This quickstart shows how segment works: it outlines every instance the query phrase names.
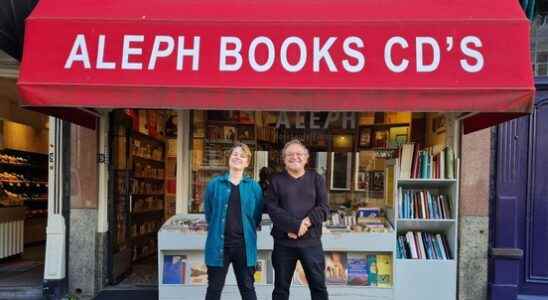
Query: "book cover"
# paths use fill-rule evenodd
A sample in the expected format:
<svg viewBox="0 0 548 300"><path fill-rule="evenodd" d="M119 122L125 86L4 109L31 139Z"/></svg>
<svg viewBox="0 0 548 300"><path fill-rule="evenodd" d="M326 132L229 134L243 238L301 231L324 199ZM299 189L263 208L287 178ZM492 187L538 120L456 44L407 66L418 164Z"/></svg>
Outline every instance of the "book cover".
<svg viewBox="0 0 548 300"><path fill-rule="evenodd" d="M437 245L436 239L433 233L426 233L426 235L431 245L432 251L434 255L433 259L442 259L441 252L440 254L440 249Z"/></svg>
<svg viewBox="0 0 548 300"><path fill-rule="evenodd" d="M368 271L368 281L370 286L377 286L378 283L377 278L377 261L376 255L368 255L367 257Z"/></svg>
<svg viewBox="0 0 548 300"><path fill-rule="evenodd" d="M437 241L437 243L440 249L441 255L442 253L442 258L446 260L447 258L448 260L446 253L447 253L445 247L444 247L442 239L440 234L436 234L435 237Z"/></svg>
<svg viewBox="0 0 548 300"><path fill-rule="evenodd" d="M207 284L207 267L204 261L203 255L197 255L189 257L188 261L189 275L189 279L188 283L195 285Z"/></svg>
<svg viewBox="0 0 548 300"><path fill-rule="evenodd" d="M376 260L377 258L377 267L378 271L377 278L377 286L384 288L390 288L392 285L392 259L390 255L384 254L378 254Z"/></svg>
<svg viewBox="0 0 548 300"><path fill-rule="evenodd" d="M186 276L186 256L182 255L165 255L164 260L162 282L164 284L184 284Z"/></svg>
<svg viewBox="0 0 548 300"><path fill-rule="evenodd" d="M254 279L256 284L266 284L266 261L262 259L258 259L255 268Z"/></svg>
<svg viewBox="0 0 548 300"><path fill-rule="evenodd" d="M442 235L441 237L443 244L444 247L446 251L446 258L448 259L452 259L451 248L450 250L449 244L445 235Z"/></svg>
<svg viewBox="0 0 548 300"><path fill-rule="evenodd" d="M455 176L454 171L454 157L453 150L451 147L447 147L447 149L445 153L446 155L446 160L445 158L446 166L446 178L450 179L454 179Z"/></svg>
<svg viewBox="0 0 548 300"><path fill-rule="evenodd" d="M420 255L420 257L418 258L425 259L426 259L426 251L424 248L424 244L422 240L422 235L427 233L419 231L417 232L415 232L415 239L417 242L418 247Z"/></svg>
<svg viewBox="0 0 548 300"><path fill-rule="evenodd" d="M356 253L350 253L347 255L348 273L348 278L347 285L365 286L369 285L368 284L368 260L366 254Z"/></svg>
<svg viewBox="0 0 548 300"><path fill-rule="evenodd" d="M328 252L326 255L326 269L325 267L326 283L329 284L346 284L347 280L347 263L346 254L343 252Z"/></svg>

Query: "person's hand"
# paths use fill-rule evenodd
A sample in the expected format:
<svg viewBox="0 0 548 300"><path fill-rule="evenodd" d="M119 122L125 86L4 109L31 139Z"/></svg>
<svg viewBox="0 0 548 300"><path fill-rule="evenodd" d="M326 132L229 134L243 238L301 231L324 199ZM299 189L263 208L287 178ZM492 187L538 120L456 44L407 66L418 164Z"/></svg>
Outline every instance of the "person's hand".
<svg viewBox="0 0 548 300"><path fill-rule="evenodd" d="M297 234L289 232L288 235L289 238L292 239L298 239L298 238Z"/></svg>
<svg viewBox="0 0 548 300"><path fill-rule="evenodd" d="M311 226L311 222L309 218L307 216L301 223L298 234L299 237L301 237L307 233L309 227Z"/></svg>

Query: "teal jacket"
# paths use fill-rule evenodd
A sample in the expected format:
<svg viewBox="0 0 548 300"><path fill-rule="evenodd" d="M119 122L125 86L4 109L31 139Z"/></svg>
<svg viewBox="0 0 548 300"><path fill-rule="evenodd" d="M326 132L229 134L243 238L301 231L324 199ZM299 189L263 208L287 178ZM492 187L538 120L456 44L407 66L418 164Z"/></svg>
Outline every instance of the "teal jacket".
<svg viewBox="0 0 548 300"><path fill-rule="evenodd" d="M204 196L204 207L206 220L208 224L208 232L205 249L205 262L207 266L218 267L223 266L223 260L225 224L229 199L231 190L228 172L224 175L215 177L208 183ZM246 251L247 265L252 268L256 265L257 253L257 237L256 230L260 223L263 209L263 197L262 190L258 183L249 177L244 175L239 185L241 204L241 209L243 232Z"/></svg>

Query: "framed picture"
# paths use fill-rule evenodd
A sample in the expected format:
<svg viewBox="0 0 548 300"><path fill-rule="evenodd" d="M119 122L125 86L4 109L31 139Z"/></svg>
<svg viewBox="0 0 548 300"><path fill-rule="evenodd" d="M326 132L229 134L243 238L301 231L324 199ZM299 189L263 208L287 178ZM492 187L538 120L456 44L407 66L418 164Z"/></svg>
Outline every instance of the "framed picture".
<svg viewBox="0 0 548 300"><path fill-rule="evenodd" d="M231 126L224 126L224 132L223 130L224 135L224 139L227 140L232 140L236 139L236 128Z"/></svg>
<svg viewBox="0 0 548 300"><path fill-rule="evenodd" d="M241 126L239 127L238 128L238 133L237 131L239 141L244 141L251 140L255 139L255 136L254 127L246 126Z"/></svg>
<svg viewBox="0 0 548 300"><path fill-rule="evenodd" d="M374 134L374 147L379 148L383 148L387 147L387 144L389 135L389 131L387 130L376 130Z"/></svg>
<svg viewBox="0 0 548 300"><path fill-rule="evenodd" d="M331 190L351 190L352 153L350 152L331 152L331 169L330 186Z"/></svg>
<svg viewBox="0 0 548 300"><path fill-rule="evenodd" d="M223 128L219 126L213 125L208 125L207 130L207 137L208 139L213 140L222 139L223 137Z"/></svg>
<svg viewBox="0 0 548 300"><path fill-rule="evenodd" d="M355 173L354 190L359 191L365 191L369 189L369 174L367 170L367 166L361 163L362 157L360 157L360 152L356 152L358 153L355 153L355 169L354 167Z"/></svg>
<svg viewBox="0 0 548 300"><path fill-rule="evenodd" d="M372 128L370 127L363 127L360 129L359 142L359 146L362 147L371 147L371 138Z"/></svg>
<svg viewBox="0 0 548 300"><path fill-rule="evenodd" d="M384 191L385 178L384 180L385 174L383 169L383 171L379 171L375 170L376 171L369 171L369 180L370 178L369 188L370 194L372 198L384 198L384 194L385 190Z"/></svg>

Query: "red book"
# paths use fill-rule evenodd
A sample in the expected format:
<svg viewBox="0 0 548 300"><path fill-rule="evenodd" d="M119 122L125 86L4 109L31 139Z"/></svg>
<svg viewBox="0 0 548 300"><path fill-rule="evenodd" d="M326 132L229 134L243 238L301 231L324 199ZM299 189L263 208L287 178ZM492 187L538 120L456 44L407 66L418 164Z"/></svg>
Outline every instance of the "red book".
<svg viewBox="0 0 548 300"><path fill-rule="evenodd" d="M411 178L418 178L419 176L419 145L417 142L414 146L413 157L412 165L412 169Z"/></svg>

